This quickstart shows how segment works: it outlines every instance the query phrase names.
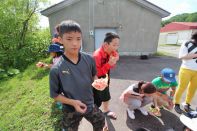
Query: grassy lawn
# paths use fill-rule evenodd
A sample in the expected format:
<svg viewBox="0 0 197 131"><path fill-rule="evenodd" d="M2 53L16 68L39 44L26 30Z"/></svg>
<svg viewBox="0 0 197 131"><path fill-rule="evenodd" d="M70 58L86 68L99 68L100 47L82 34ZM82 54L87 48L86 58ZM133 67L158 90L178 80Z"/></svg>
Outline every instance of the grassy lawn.
<svg viewBox="0 0 197 131"><path fill-rule="evenodd" d="M158 56L174 56L174 54L167 52L161 51L159 51L153 55Z"/></svg>
<svg viewBox="0 0 197 131"><path fill-rule="evenodd" d="M164 45L158 45L157 52L158 55L163 56L167 56L178 57L179 52L180 48L180 45L171 45L167 44L169 45L166 44Z"/></svg>
<svg viewBox="0 0 197 131"><path fill-rule="evenodd" d="M164 47L173 46L180 47L182 45L172 44L160 44L157 46Z"/></svg>
<svg viewBox="0 0 197 131"><path fill-rule="evenodd" d="M49 70L39 69L35 67L35 63L26 70L26 71L8 80L0 80L0 100L1 98L0 105L0 131L20 130L59 130L61 125L58 125L60 119L61 112L56 108L54 102L49 96L49 89L48 76Z"/></svg>

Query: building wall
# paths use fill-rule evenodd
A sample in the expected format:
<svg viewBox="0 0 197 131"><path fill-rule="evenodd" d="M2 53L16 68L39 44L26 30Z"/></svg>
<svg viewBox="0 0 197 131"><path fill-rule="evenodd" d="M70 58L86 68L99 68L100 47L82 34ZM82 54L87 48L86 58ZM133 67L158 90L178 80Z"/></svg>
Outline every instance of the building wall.
<svg viewBox="0 0 197 131"><path fill-rule="evenodd" d="M83 43L82 48L83 46L84 51L92 51L93 47L92 40L91 36L89 34L90 26L89 28L90 22L90 11L88 7L89 7L89 2L88 0L84 0L79 2L78 2L63 9L50 15L49 17L49 21L51 33L54 31L54 27L62 21L64 20L68 20L69 19L74 20L80 24L83 34Z"/></svg>
<svg viewBox="0 0 197 131"><path fill-rule="evenodd" d="M161 34L160 32L158 44L161 45L162 44L166 44L166 37L167 33L163 32Z"/></svg>
<svg viewBox="0 0 197 131"><path fill-rule="evenodd" d="M94 35L91 35L90 32L95 30L95 28L116 28L117 32L120 36L120 48L119 50L121 54L126 55L132 55L151 54L156 52L160 28L161 17L153 12L149 10L144 8L133 2L128 0L81 0L81 1L67 7L49 16L49 20L51 31L54 31L54 26L64 20L68 19L72 19L76 21L81 25L83 33L83 50L87 52L93 52L95 48L94 45Z"/></svg>
<svg viewBox="0 0 197 131"><path fill-rule="evenodd" d="M184 43L190 39L193 32L197 31L197 30L183 30L181 31L176 31L168 32L164 32L160 33L159 40L159 44L168 44L167 41L167 35L170 34L176 34L177 36L177 42L175 43L170 43L173 44L182 45L180 44Z"/></svg>
<svg viewBox="0 0 197 131"><path fill-rule="evenodd" d="M127 0L124 2L120 3L120 23L122 24L122 28L121 33L122 31L121 42L123 43L121 48L124 53L125 54L129 54L133 55L134 54L138 55L143 54L155 53L157 49L157 45L158 41L160 27L161 17L146 9L134 3Z"/></svg>

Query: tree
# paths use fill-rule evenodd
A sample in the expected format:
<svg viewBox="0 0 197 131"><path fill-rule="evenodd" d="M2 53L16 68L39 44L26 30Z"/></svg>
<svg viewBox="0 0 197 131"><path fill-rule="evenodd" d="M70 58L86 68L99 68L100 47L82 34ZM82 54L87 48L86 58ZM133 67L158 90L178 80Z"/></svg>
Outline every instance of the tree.
<svg viewBox="0 0 197 131"><path fill-rule="evenodd" d="M43 31L47 34L43 36L39 36L38 34L42 32L37 25L38 23L38 16L37 12L40 10L39 7L39 2L46 2L46 0L2 0L0 6L0 29L1 27L0 34L0 58L1 62L0 68L2 68L6 69L10 67L19 68L23 68L35 60L40 56L36 54L38 54L45 49L49 43L49 31Z"/></svg>
<svg viewBox="0 0 197 131"><path fill-rule="evenodd" d="M188 16L186 20L188 22L197 22L197 12L195 13L193 13Z"/></svg>

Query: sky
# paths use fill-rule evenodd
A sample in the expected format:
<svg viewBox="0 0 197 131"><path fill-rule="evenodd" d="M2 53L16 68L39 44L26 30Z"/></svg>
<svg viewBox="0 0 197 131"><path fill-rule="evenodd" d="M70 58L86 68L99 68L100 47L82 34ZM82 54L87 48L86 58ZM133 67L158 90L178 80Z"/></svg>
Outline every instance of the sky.
<svg viewBox="0 0 197 131"><path fill-rule="evenodd" d="M49 26L48 18L42 15L40 15L39 18L40 18L39 25L44 28L46 27L50 27ZM62 0L49 0L51 6L52 5L53 5L60 2L60 1L64 1ZM41 5L40 4L41 8L45 9L45 5ZM47 5L47 7L48 7L48 6Z"/></svg>
<svg viewBox="0 0 197 131"><path fill-rule="evenodd" d="M172 14L168 17L167 17L163 19L167 19L178 14L186 13L190 13L197 12L197 0L147 0L150 2L171 13ZM41 16L40 19L40 23L38 24L42 27L48 27L49 25L48 18L44 16ZM52 5L58 3L63 0L49 0L51 4Z"/></svg>
<svg viewBox="0 0 197 131"><path fill-rule="evenodd" d="M171 13L171 15L167 18L174 16L178 14L186 13L190 13L197 12L197 0L147 0L150 2L162 8Z"/></svg>

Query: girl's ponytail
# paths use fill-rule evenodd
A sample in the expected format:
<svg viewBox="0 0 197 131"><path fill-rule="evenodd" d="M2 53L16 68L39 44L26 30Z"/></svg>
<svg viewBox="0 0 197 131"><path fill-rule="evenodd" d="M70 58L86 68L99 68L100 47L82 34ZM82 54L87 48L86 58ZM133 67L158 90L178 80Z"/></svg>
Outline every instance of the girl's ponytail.
<svg viewBox="0 0 197 131"><path fill-rule="evenodd" d="M145 81L141 81L138 83L138 87L140 91L142 86L142 85L146 83Z"/></svg>
<svg viewBox="0 0 197 131"><path fill-rule="evenodd" d="M142 85L146 83L145 81L139 81L138 86L138 88L135 88L135 91L138 92L141 90Z"/></svg>

